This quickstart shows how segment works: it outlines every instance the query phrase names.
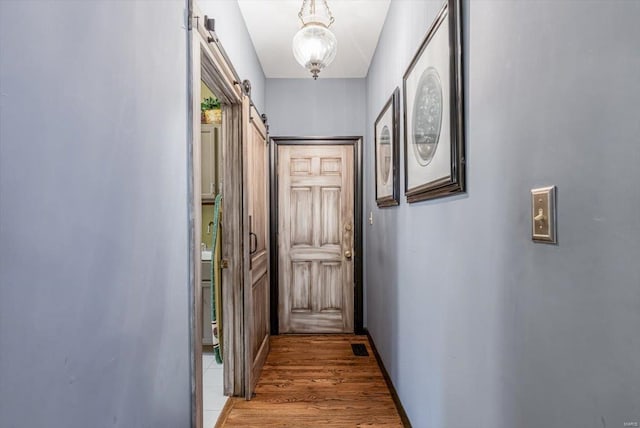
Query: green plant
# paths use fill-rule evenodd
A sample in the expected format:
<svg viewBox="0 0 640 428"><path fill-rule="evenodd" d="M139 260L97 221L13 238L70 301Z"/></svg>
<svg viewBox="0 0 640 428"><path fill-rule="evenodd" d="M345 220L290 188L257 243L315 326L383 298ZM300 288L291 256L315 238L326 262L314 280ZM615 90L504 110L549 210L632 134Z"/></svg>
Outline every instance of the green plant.
<svg viewBox="0 0 640 428"><path fill-rule="evenodd" d="M217 98L209 97L210 98L205 98L201 103L201 111L203 111L215 109L219 109L221 106L220 102Z"/></svg>

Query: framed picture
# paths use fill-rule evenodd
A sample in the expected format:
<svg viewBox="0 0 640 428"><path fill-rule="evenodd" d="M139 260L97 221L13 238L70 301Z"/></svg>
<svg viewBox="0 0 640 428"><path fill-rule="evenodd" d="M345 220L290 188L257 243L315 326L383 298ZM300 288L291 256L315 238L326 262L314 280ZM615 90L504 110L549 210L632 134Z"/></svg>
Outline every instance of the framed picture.
<svg viewBox="0 0 640 428"><path fill-rule="evenodd" d="M404 120L405 194L409 203L446 196L465 191L464 122L464 105L463 101L461 0L447 0L429 29L422 43L403 77Z"/></svg>
<svg viewBox="0 0 640 428"><path fill-rule="evenodd" d="M382 109L375 122L375 177L376 201L379 207L385 207L399 205L399 146L400 142L399 133L399 115L400 91L397 87Z"/></svg>

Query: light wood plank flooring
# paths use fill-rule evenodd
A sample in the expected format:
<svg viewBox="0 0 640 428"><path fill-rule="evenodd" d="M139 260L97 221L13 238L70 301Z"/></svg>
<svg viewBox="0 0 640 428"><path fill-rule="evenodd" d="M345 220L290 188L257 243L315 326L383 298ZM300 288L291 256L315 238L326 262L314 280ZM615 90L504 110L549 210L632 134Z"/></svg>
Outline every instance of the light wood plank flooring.
<svg viewBox="0 0 640 428"><path fill-rule="evenodd" d="M235 398L229 400L218 421L217 427L403 427L401 420L366 336L344 335L276 336L271 338L271 349L256 389L256 395L251 401ZM370 356L361 357L353 355L351 343L365 343Z"/></svg>

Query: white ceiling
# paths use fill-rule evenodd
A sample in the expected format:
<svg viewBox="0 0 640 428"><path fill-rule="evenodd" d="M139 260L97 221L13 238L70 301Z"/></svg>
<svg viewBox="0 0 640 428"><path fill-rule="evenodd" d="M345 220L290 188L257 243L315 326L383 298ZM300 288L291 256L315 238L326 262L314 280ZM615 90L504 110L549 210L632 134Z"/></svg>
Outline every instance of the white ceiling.
<svg viewBox="0 0 640 428"><path fill-rule="evenodd" d="M237 0L251 38L264 72L267 78L310 78L311 74L297 63L292 52L292 39L301 26L297 15L302 4L302 0ZM374 52L389 8L390 0L327 0L336 22L329 28L334 32L338 42L337 55L333 62L320 73L320 78L361 78L366 76Z"/></svg>

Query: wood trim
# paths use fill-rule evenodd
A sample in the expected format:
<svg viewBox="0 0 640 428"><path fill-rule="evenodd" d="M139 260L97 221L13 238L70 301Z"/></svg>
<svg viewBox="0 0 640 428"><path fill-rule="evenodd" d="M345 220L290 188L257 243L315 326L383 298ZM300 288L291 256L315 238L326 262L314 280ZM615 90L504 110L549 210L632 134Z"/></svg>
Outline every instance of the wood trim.
<svg viewBox="0 0 640 428"><path fill-rule="evenodd" d="M363 214L363 157L362 138L359 138L354 144L354 187L354 221L355 225L354 230L355 257L354 274L354 279L355 283L354 290L354 330L355 334L364 334L363 303L363 263L364 259L363 246L363 227L364 223Z"/></svg>
<svg viewBox="0 0 640 428"><path fill-rule="evenodd" d="M188 264L189 268L188 285L189 307L190 374L191 394L191 427L201 428L203 419L203 377L202 354L202 311L200 253L201 201L200 162L200 120L199 113L201 68L200 43L198 33L190 30L188 40L188 113L187 147L188 201ZM188 0L189 13L193 14L194 0Z"/></svg>
<svg viewBox="0 0 640 428"><path fill-rule="evenodd" d="M278 203L278 194L277 190L279 185L277 170L277 144L272 137L269 149L269 176L270 182L269 205L270 221L269 219L270 250L270 335L277 335L279 332L279 322L278 305L279 301L278 274L278 220L279 216Z"/></svg>
<svg viewBox="0 0 640 428"><path fill-rule="evenodd" d="M242 196L241 198L240 227L241 232L238 243L241 241L243 266L242 271L242 290L243 320L242 338L244 342L244 382L242 395L247 399L251 398L252 387L254 383L252 377L252 367L253 359L251 353L251 320L250 311L252 311L250 294L252 291L252 287L250 266L249 205L249 193L242 184L240 191ZM239 162L235 165L239 170L238 174L241 178L242 183L249 184L249 178L247 169L248 164L250 130L251 124L250 117L251 109L249 97L242 95L241 133L240 146L241 154Z"/></svg>
<svg viewBox="0 0 640 428"><path fill-rule="evenodd" d="M197 0L187 0L190 2L190 12L191 20L195 25L195 30L200 36L203 50L211 60L211 66L204 69L205 73L215 77L216 84L211 89L215 88L214 93L225 102L230 104L241 103L242 96L245 95L249 97L251 106L254 106L251 96L243 90L242 80L237 72L223 46L215 31L207 30L204 25L204 19L210 17L203 14L197 6L191 6ZM259 113L256 117L262 117ZM190 25L189 30L193 30Z"/></svg>
<svg viewBox="0 0 640 428"><path fill-rule="evenodd" d="M199 36L202 52L210 61L210 67L207 67L207 71L211 73L214 78L214 88L210 88L216 90L216 96L221 97L228 103L241 103L242 91L237 74L221 45L215 33L210 33L204 26L204 15L196 5L193 11L193 16L196 28L194 32Z"/></svg>
<svg viewBox="0 0 640 428"><path fill-rule="evenodd" d="M286 136L275 136L270 139L277 144L292 145L353 145L355 140L362 140L362 136L333 136L329 137L325 136L310 136L306 137Z"/></svg>
<svg viewBox="0 0 640 428"><path fill-rule="evenodd" d="M219 415L214 428L223 428L228 417L234 407L235 401L240 400L237 398L231 398L227 399L224 406Z"/></svg>
<svg viewBox="0 0 640 428"><path fill-rule="evenodd" d="M196 0L187 0L188 14L188 27L187 50L188 122L187 139L188 161L188 249L189 275L188 279L191 403L192 411L190 427L202 428L203 400L202 338L202 310L200 252L201 203L200 174L201 149L200 132L200 81L204 80L207 85L214 89L223 102L223 128L221 137L223 157L222 171L225 199L225 213L221 220L225 233L222 234L223 250L222 257L227 260L229 267L222 272L223 284L222 293L225 318L223 339L224 395L241 395L243 391L243 370L242 313L242 247L238 245L241 234L240 214L241 210L242 177L237 175L242 170L236 166L241 163L240 142L241 87L234 77L233 69L219 44L210 44L202 25L202 14L197 7Z"/></svg>
<svg viewBox="0 0 640 428"><path fill-rule="evenodd" d="M222 229L222 257L229 266L222 270L222 311L224 315L223 332L224 394L230 396L244 396L244 365L243 250L243 232L242 213L243 208L242 151L241 137L242 99L243 95L240 79L216 35L204 29L204 16L198 8L196 0L186 0L188 16L187 59L188 119L187 139L188 233L188 279L189 319L191 427L201 428L203 411L202 324L202 310L200 252L201 203L200 174L201 149L200 132L200 80L204 80L223 102L221 138L223 188L225 212L221 219ZM252 113L256 122L266 131L259 112L253 107Z"/></svg>
<svg viewBox="0 0 640 428"><path fill-rule="evenodd" d="M399 415L405 428L411 428L412 426L408 417L403 407L399 397L391 379L385 367L376 347L373 339L369 331L365 328L365 333L368 337L369 343L382 373L391 395Z"/></svg>
<svg viewBox="0 0 640 428"><path fill-rule="evenodd" d="M268 143L267 137L268 133L267 128L265 124L262 120L261 115L255 106L251 101L250 96L249 98L250 106L250 122L254 124L254 126L258 129L261 134L261 137Z"/></svg>
<svg viewBox="0 0 640 428"><path fill-rule="evenodd" d="M224 318L223 331L224 391L225 395L242 395L244 391L243 379L244 374L243 309L243 272L242 217L241 219L243 205L242 200L243 191L242 170L238 165L242 165L241 124L242 105L235 104L226 108L223 113L224 133L222 140L224 213L222 219L222 259L228 263L228 267L222 270L222 310Z"/></svg>
<svg viewBox="0 0 640 428"><path fill-rule="evenodd" d="M277 173L278 145L352 145L354 152L354 281L354 334L363 334L365 330L363 326L363 185L362 136L311 137L277 136L270 139L270 178L271 182L270 201L270 241L271 257L270 264L271 284L270 291L271 335L279 335L278 304L279 297L278 270L278 189L279 185Z"/></svg>

